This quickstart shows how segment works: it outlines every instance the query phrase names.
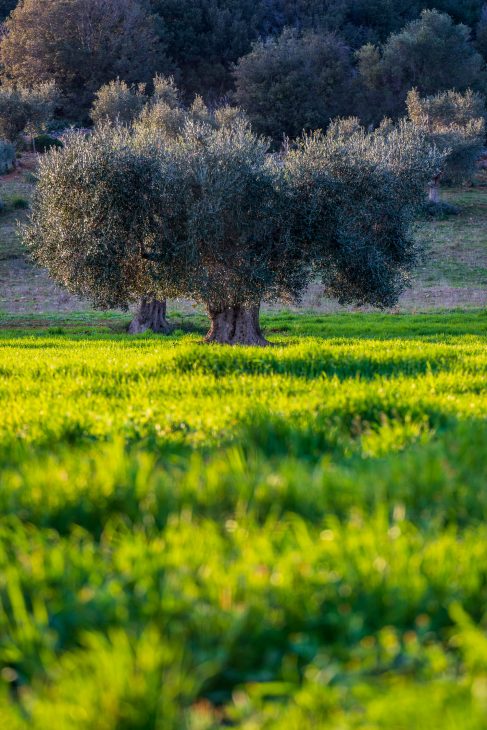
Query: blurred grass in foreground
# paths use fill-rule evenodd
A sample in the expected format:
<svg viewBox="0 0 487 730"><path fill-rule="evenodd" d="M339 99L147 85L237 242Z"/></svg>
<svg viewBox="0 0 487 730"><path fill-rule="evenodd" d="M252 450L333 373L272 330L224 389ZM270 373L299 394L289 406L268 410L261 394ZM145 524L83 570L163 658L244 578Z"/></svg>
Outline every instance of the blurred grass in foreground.
<svg viewBox="0 0 487 730"><path fill-rule="evenodd" d="M449 729L483 730L487 722L487 314L480 312L410 316L395 315L277 316L264 318L268 336L277 346L267 349L205 347L198 332L178 331L169 338L148 335L134 338L105 329L11 330L0 334L0 728L19 730L205 730L228 726L248 730Z"/></svg>

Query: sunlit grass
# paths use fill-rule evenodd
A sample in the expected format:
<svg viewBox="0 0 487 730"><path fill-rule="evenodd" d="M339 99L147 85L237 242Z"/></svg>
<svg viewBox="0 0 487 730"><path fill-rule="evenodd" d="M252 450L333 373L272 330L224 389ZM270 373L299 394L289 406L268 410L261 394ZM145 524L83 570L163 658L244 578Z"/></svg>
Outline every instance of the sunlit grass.
<svg viewBox="0 0 487 730"><path fill-rule="evenodd" d="M136 338L97 328L4 331L0 338L0 457L3 463L0 496L0 728L74 730L198 730L231 726L246 730L303 730L484 728L487 640L483 627L487 588L487 316L482 312L411 316L394 315L276 316L263 318L273 349L227 348L200 344L205 321L197 318L194 332L180 330L168 338L147 335Z"/></svg>

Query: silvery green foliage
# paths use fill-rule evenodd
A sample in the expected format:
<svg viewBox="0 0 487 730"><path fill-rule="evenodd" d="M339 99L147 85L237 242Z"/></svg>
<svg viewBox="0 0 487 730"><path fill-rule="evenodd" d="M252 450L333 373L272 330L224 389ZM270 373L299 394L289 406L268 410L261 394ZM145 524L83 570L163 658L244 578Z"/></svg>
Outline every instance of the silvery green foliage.
<svg viewBox="0 0 487 730"><path fill-rule="evenodd" d="M421 97L417 90L413 89L409 93L407 99L407 107L409 119L430 138L435 145L446 153L443 169L443 177L452 182L459 183L469 181L475 170L475 165L485 141L485 103L483 97L469 90L463 94L452 90L431 96Z"/></svg>
<svg viewBox="0 0 487 730"><path fill-rule="evenodd" d="M150 255L164 288L180 287L181 294L192 297L217 310L228 307L259 302L263 297L277 294L279 287L278 273L286 264L286 250L282 243L287 231L282 215L277 168L271 164L267 141L253 134L245 120L238 117L221 127L188 119L177 138L161 135L157 145L148 137L147 145L157 148L164 185L164 198L161 202L161 230Z"/></svg>
<svg viewBox="0 0 487 730"><path fill-rule="evenodd" d="M31 88L19 86L0 86L0 138L15 142L23 132L34 134L43 131L48 121L52 118L57 97L57 91L54 82L45 82Z"/></svg>
<svg viewBox="0 0 487 730"><path fill-rule="evenodd" d="M15 163L16 157L16 152L14 147L11 143L6 141L0 140L0 174L4 174L8 172L13 169Z"/></svg>
<svg viewBox="0 0 487 730"><path fill-rule="evenodd" d="M334 121L325 135L318 133L303 137L296 148L284 159L284 168L291 179L290 189L293 198L295 237L309 250L315 271L322 276L326 292L343 303L368 304L381 307L394 304L407 283L417 255L417 243L412 232L414 218L424 198L426 186L442 161L442 154L429 144L424 134L409 123L394 125L387 120L375 131L368 133L354 119Z"/></svg>
<svg viewBox="0 0 487 730"><path fill-rule="evenodd" d="M280 234L279 203L267 140L253 134L245 117L238 108L225 106L210 110L198 96L189 109L184 109L178 98L159 95L157 99L146 106L132 127L135 147L158 156L161 167L164 196L160 207L164 212L159 238L154 240L154 247L148 255L156 272L155 276L165 291L178 290L183 295L192 297L217 310L227 307L260 302L263 296L275 296L280 293L275 271L284 261L274 262L271 269L268 264L269 248Z"/></svg>
<svg viewBox="0 0 487 730"><path fill-rule="evenodd" d="M147 97L145 93L145 84L131 85L118 78L104 85L96 92L95 97L90 114L92 121L96 124L104 123L108 122L126 124L130 124L139 113L147 101Z"/></svg>
<svg viewBox="0 0 487 730"><path fill-rule="evenodd" d="M160 188L162 180L158 160L143 150L135 150L128 129L103 126L87 137L75 132L66 138L64 149L51 151L40 159L37 184L34 195L30 220L22 230L24 240L37 263L47 269L51 276L70 291L89 298L97 306L102 308L124 306L144 295L160 295L158 284L150 276L149 267L144 256L146 248L151 246L160 226L159 215L162 196Z"/></svg>
<svg viewBox="0 0 487 730"><path fill-rule="evenodd" d="M327 292L343 301L385 306L394 303L407 282L416 257L416 243L411 231L414 217L424 198L426 186L443 157L412 124L386 122L373 133L366 133L354 119L334 122L327 133L303 137L295 148L280 155L270 155L266 141L252 133L245 120L237 119L227 127L216 129L206 124L188 123L175 143L168 141L161 146L161 162L166 180L173 174L175 181L166 187L167 199L162 207L171 214L162 240L156 239L152 256L163 276L176 272L187 293L217 309L277 297L296 299L317 272L323 277Z"/></svg>
<svg viewBox="0 0 487 730"><path fill-rule="evenodd" d="M183 104L179 91L171 77L156 76L153 81L154 92L138 115L134 120L133 126L135 137L141 137L152 138L152 144L156 147L160 145L166 137L175 139L180 135L186 124L190 122L203 124L215 128L231 125L237 118L244 118L243 112L237 107L225 105L210 109L200 96L196 96L190 107L186 108Z"/></svg>
<svg viewBox="0 0 487 730"><path fill-rule="evenodd" d="M41 163L30 223L24 229L24 237L36 260L69 289L91 298L98 307L120 306L143 295L192 297L215 312L278 297L296 300L312 278L321 275L328 292L341 300L385 306L393 303L407 281L417 250L410 230L416 209L423 202L425 186L443 159L412 124L387 122L369 135L353 120L334 122L327 133L304 136L295 147L279 155L269 153L268 141L254 134L243 117L229 111L222 114L223 123L195 121L195 113L187 114L177 135L157 126L101 127L89 138L71 135L63 150L49 153Z"/></svg>

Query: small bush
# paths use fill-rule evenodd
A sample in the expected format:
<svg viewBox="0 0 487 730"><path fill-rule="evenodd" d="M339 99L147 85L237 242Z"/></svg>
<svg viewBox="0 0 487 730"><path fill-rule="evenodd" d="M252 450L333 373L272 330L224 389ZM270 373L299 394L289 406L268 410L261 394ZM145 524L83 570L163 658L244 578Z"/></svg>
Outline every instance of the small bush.
<svg viewBox="0 0 487 730"><path fill-rule="evenodd" d="M62 119L53 119L49 120L45 126L45 131L50 137L54 133L63 133L67 131L72 126L80 126L73 120L68 120L64 118Z"/></svg>
<svg viewBox="0 0 487 730"><path fill-rule="evenodd" d="M40 153L44 153L48 151L53 148L62 148L63 144L60 140L56 138L46 134L42 134L34 138L34 142L35 150Z"/></svg>
<svg viewBox="0 0 487 730"><path fill-rule="evenodd" d="M423 209L425 217L432 217L438 219L443 219L452 216L458 215L460 211L458 207L448 203L442 201L438 203L435 203L431 201L427 201L424 205Z"/></svg>
<svg viewBox="0 0 487 730"><path fill-rule="evenodd" d="M29 206L29 202L25 198L18 196L14 196L11 200L11 207L14 209L27 209Z"/></svg>
<svg viewBox="0 0 487 730"><path fill-rule="evenodd" d="M15 164L16 155L14 146L10 142L4 141L0 141L0 174L5 174L14 168Z"/></svg>

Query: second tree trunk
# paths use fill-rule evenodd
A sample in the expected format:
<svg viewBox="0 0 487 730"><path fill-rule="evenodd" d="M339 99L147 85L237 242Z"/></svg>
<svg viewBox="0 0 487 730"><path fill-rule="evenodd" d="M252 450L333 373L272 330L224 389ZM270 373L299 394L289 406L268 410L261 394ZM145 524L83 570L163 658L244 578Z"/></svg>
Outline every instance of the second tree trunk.
<svg viewBox="0 0 487 730"><path fill-rule="evenodd" d="M429 185L429 189L428 198L429 202L436 204L440 203L440 184L441 174L436 176L435 176Z"/></svg>
<svg viewBox="0 0 487 730"><path fill-rule="evenodd" d="M167 334L171 331L171 327L166 318L166 300L159 300L147 298L142 298L139 304L138 309L130 325L128 330L130 334L138 334L150 330L156 333L162 333Z"/></svg>

